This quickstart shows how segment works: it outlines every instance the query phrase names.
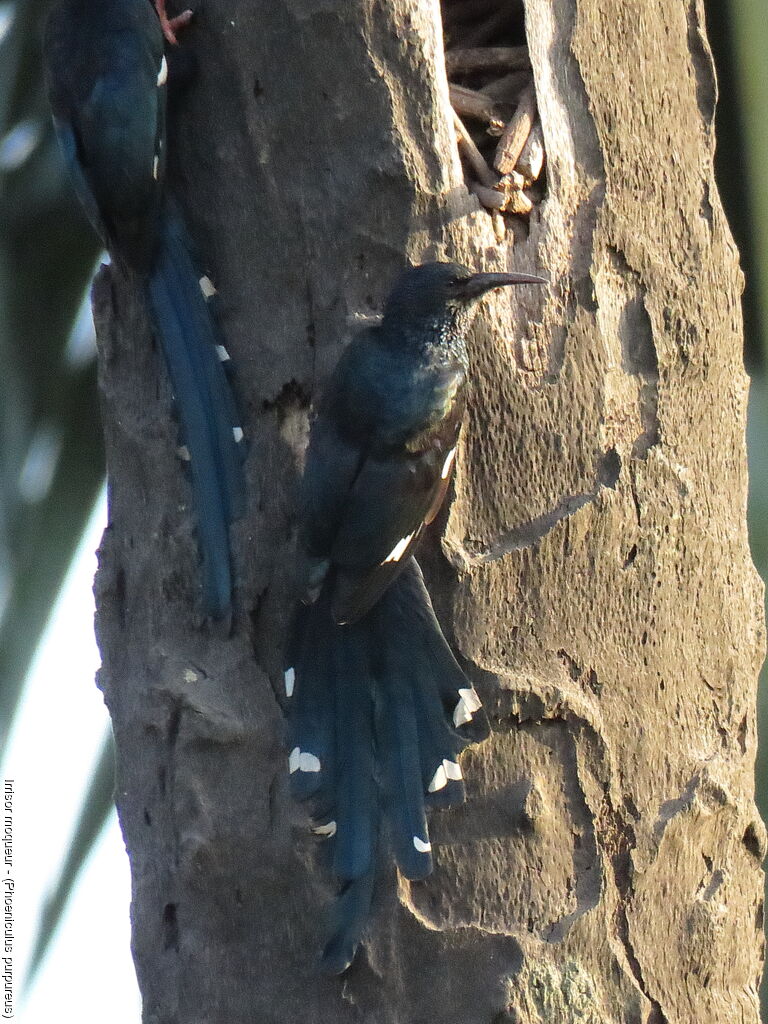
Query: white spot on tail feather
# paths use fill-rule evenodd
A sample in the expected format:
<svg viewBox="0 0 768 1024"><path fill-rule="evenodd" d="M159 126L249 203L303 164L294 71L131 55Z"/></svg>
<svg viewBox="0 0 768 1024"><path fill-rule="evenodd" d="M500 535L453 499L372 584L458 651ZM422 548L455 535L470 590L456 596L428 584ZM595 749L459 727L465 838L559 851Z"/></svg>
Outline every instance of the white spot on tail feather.
<svg viewBox="0 0 768 1024"><path fill-rule="evenodd" d="M456 448L454 447L447 455L444 462L441 473L441 478L446 479L450 472L456 455Z"/></svg>
<svg viewBox="0 0 768 1024"><path fill-rule="evenodd" d="M447 784L447 776L443 764L441 763L436 770L432 779L428 787L428 792L435 792L444 788Z"/></svg>
<svg viewBox="0 0 768 1024"><path fill-rule="evenodd" d="M294 748L288 756L288 769L292 776L295 771L302 771L315 772L321 770L321 764L316 754L310 754L309 751L302 751L298 746L294 746Z"/></svg>
<svg viewBox="0 0 768 1024"><path fill-rule="evenodd" d="M291 667L284 671L284 683L286 696L289 698L293 696L295 681L295 669Z"/></svg>
<svg viewBox="0 0 768 1024"><path fill-rule="evenodd" d="M453 723L456 728L471 721L473 716L468 710L464 701L461 698L454 709L453 718Z"/></svg>
<svg viewBox="0 0 768 1024"><path fill-rule="evenodd" d="M237 426L233 428L233 437L236 443L242 441L244 435L241 427Z"/></svg>
<svg viewBox="0 0 768 1024"><path fill-rule="evenodd" d="M186 445L182 445L176 448L177 455L181 460L186 462L191 461L191 457L189 449Z"/></svg>
<svg viewBox="0 0 768 1024"><path fill-rule="evenodd" d="M299 758L299 770L303 772L312 773L320 772L321 768L321 763L318 757L310 752L302 751Z"/></svg>
<svg viewBox="0 0 768 1024"><path fill-rule="evenodd" d="M157 79L157 86L162 87L166 83L168 76L168 65L165 57L163 55Z"/></svg>
<svg viewBox="0 0 768 1024"><path fill-rule="evenodd" d="M209 299L217 294L217 290L211 280L207 275L203 275L199 280L199 287L205 299Z"/></svg>
<svg viewBox="0 0 768 1024"><path fill-rule="evenodd" d="M289 753L289 773L292 774L297 770L302 772L315 773L320 772L321 768L321 762L317 756L307 751L303 751L297 746Z"/></svg>
<svg viewBox="0 0 768 1024"><path fill-rule="evenodd" d="M456 762L451 761L447 759L443 759L442 763L437 768L428 788L428 792L437 792L446 786L449 780L454 782L463 778L460 765Z"/></svg>
<svg viewBox="0 0 768 1024"><path fill-rule="evenodd" d="M454 710L453 719L454 726L458 727L471 721L474 713L479 710L482 706L481 702L474 688L464 688L458 690L459 700Z"/></svg>
<svg viewBox="0 0 768 1024"><path fill-rule="evenodd" d="M416 850L421 853L426 853L431 852L431 842L422 840L419 836L413 835L413 844Z"/></svg>
<svg viewBox="0 0 768 1024"><path fill-rule="evenodd" d="M337 830L337 824L335 820L332 820L325 824L314 826L311 829L314 834L329 838L335 835Z"/></svg>
<svg viewBox="0 0 768 1024"><path fill-rule="evenodd" d="M157 181L159 174L159 156L155 154L153 162L153 169L152 173L153 175L153 179Z"/></svg>
<svg viewBox="0 0 768 1024"><path fill-rule="evenodd" d="M471 688L459 689L458 694L465 702L469 710L474 713L479 710L482 706L480 699L473 687L469 687Z"/></svg>
<svg viewBox="0 0 768 1024"><path fill-rule="evenodd" d="M410 543L414 535L413 532L402 538L395 546L387 557L383 560L382 565L391 562L399 561Z"/></svg>
<svg viewBox="0 0 768 1024"><path fill-rule="evenodd" d="M216 345L216 350L218 357L221 362L225 362L230 361L230 356L226 348L222 345Z"/></svg>

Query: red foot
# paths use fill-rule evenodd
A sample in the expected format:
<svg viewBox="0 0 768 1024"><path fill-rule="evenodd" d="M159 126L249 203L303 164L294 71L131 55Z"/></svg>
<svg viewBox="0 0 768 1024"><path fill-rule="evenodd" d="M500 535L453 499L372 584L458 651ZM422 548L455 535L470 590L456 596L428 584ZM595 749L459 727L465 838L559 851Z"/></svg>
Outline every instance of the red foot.
<svg viewBox="0 0 768 1024"><path fill-rule="evenodd" d="M177 45L178 41L176 35L176 31L184 27L189 23L193 16L193 12L188 9L179 15L169 19L166 12L166 0L154 0L156 11L158 15L164 36L168 43L172 45Z"/></svg>

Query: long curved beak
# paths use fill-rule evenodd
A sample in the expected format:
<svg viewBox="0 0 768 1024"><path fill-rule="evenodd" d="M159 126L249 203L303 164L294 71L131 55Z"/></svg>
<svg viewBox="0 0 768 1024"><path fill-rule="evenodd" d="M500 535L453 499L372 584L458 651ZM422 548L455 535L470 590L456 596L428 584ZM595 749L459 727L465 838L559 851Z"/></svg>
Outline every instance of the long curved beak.
<svg viewBox="0 0 768 1024"><path fill-rule="evenodd" d="M477 273L464 280L461 285L461 295L467 300L480 297L488 291L497 288L519 284L534 284L545 285L549 283L546 279L534 275L518 273Z"/></svg>

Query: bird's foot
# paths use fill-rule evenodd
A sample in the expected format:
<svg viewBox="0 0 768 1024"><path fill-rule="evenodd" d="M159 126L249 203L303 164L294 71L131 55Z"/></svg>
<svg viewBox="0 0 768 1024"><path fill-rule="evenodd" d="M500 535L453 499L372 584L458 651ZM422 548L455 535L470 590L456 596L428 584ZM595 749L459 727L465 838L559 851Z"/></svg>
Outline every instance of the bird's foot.
<svg viewBox="0 0 768 1024"><path fill-rule="evenodd" d="M166 11L166 0L154 0L157 14L160 22L164 37L170 45L177 45L178 41L175 33L186 26L191 20L193 16L192 10L188 9L173 18L169 18Z"/></svg>

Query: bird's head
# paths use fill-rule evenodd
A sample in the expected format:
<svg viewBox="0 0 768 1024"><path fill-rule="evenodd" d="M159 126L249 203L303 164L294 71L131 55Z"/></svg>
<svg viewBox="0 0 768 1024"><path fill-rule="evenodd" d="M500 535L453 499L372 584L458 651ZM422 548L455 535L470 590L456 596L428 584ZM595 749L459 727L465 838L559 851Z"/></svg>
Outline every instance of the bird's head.
<svg viewBox="0 0 768 1024"><path fill-rule="evenodd" d="M384 312L384 324L401 328L460 321L487 291L515 284L547 284L546 279L532 275L515 273L474 273L462 265L453 263L431 262L407 268L397 280L386 302Z"/></svg>

